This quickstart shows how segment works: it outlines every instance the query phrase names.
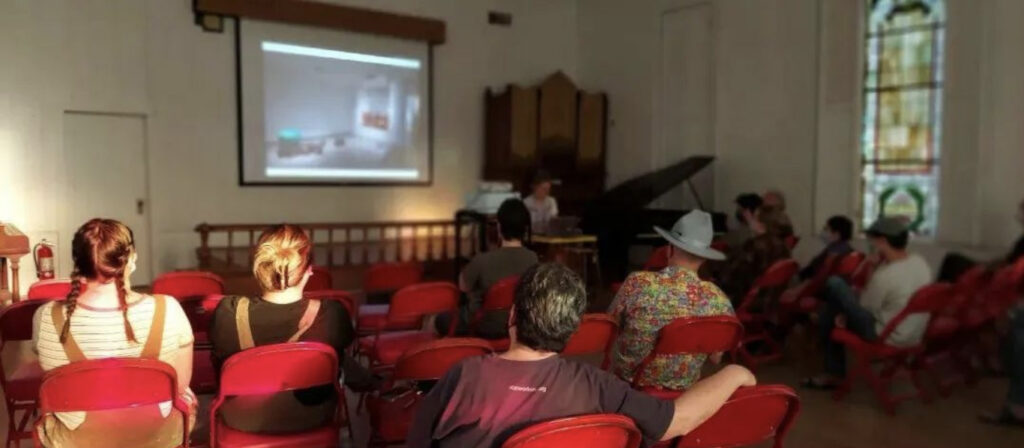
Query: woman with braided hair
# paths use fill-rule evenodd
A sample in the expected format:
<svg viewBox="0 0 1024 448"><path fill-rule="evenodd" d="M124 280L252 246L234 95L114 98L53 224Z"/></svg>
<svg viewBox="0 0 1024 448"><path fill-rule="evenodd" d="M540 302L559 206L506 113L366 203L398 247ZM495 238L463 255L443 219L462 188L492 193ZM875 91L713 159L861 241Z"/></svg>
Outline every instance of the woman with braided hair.
<svg viewBox="0 0 1024 448"><path fill-rule="evenodd" d="M184 400L193 407L190 420L194 422L196 398L188 387L192 373L192 329L180 305L172 297L144 295L131 290L130 276L136 268L137 255L131 230L119 221L97 218L87 222L78 229L72 241L72 289L64 301L45 304L34 315L34 346L44 372L77 361L108 358L150 358L166 362L175 369ZM46 416L38 435L45 447L100 447L123 446L161 448L181 445L182 421L180 413L172 412L170 402L150 408L122 409L93 412L64 412ZM99 383L96 387L117 387Z"/></svg>

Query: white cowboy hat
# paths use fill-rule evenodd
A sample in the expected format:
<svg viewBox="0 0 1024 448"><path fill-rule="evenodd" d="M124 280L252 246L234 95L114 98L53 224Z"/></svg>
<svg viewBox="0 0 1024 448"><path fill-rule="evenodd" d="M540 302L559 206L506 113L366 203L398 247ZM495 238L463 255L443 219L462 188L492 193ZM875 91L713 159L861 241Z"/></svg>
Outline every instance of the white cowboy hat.
<svg viewBox="0 0 1024 448"><path fill-rule="evenodd" d="M674 246L686 252L705 259L714 260L724 260L726 255L710 247L714 234L711 215L705 211L693 210L679 219L669 231L657 226L653 227L656 232Z"/></svg>

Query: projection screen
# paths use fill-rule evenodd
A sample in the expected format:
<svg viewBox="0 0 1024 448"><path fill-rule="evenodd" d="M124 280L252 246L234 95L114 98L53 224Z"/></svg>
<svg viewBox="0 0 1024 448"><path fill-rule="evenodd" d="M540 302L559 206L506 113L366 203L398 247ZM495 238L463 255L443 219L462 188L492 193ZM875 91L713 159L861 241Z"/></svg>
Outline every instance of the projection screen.
<svg viewBox="0 0 1024 448"><path fill-rule="evenodd" d="M432 181L430 123L430 48L427 43L373 35L245 19L241 19L236 34L238 49L240 180L242 185L323 184L428 184Z"/></svg>

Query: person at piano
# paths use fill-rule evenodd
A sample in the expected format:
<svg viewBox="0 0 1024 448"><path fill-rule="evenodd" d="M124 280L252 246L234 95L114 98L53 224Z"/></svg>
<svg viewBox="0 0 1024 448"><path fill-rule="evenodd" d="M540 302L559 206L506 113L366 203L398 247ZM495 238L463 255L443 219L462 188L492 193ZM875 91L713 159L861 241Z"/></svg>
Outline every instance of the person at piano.
<svg viewBox="0 0 1024 448"><path fill-rule="evenodd" d="M546 233L548 222L559 215L557 202L551 194L553 178L545 171L541 170L536 174L531 185L531 194L524 199L523 201L530 214L532 229L535 233Z"/></svg>
<svg viewBox="0 0 1024 448"><path fill-rule="evenodd" d="M612 372L625 380L633 380L639 365L652 351L661 328L677 318L705 316L735 315L729 298L714 284L698 277L698 269L707 260L724 260L725 255L711 247L713 231L711 214L697 209L682 217L670 231L655 226L655 231L668 242L669 257L668 266L657 272L642 271L631 274L620 289L610 309L613 317L619 321L622 330L615 342L612 359ZM676 390L687 390L700 379L702 365L709 359L707 354L659 356L635 383L644 386L655 386ZM720 354L709 357L715 363L720 362Z"/></svg>
<svg viewBox="0 0 1024 448"><path fill-rule="evenodd" d="M754 236L750 226L752 220L754 215L763 203L762 197L754 193L745 193L737 196L735 200L736 209L735 214L735 223L731 225L729 231L723 236L722 241L730 248L737 248L742 246L750 239Z"/></svg>
<svg viewBox="0 0 1024 448"><path fill-rule="evenodd" d="M755 280L775 262L790 256L790 251L785 242L783 229L786 222L778 209L763 206L757 210L750 222L750 227L754 237L738 248L730 249L727 262L709 264L707 268L715 282L735 303L743 297L753 284Z"/></svg>

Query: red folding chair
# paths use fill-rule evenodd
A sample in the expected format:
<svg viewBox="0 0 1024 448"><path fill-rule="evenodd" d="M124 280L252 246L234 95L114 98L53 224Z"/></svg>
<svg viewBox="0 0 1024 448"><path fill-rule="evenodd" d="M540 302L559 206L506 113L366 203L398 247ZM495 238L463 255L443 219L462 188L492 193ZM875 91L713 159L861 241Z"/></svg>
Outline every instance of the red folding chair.
<svg viewBox="0 0 1024 448"><path fill-rule="evenodd" d="M125 358L90 360L72 363L46 372L39 391L39 411L41 416L57 412L120 410L126 410L143 406L153 406L165 402L171 402L175 411L181 414L183 431L181 442L177 447L189 447L189 407L181 397L175 370L168 364L157 360ZM128 441L118 439L118 427L110 427L109 446L132 446L142 440ZM44 417L37 420L33 437L38 448L42 446L38 436ZM160 427L162 421L153 420L154 430ZM138 422L131 422L132 429L139 430ZM157 412L146 410L162 420ZM149 423L150 419L145 417L145 422Z"/></svg>
<svg viewBox="0 0 1024 448"><path fill-rule="evenodd" d="M12 372L8 373L9 366L3 364L3 359L7 356L0 356L0 385L3 391L8 417L8 426L6 447L18 446L20 440L32 438L31 432L26 430L30 419L36 410L38 391L44 374L37 360L15 366ZM45 303L61 299L51 297L25 300L15 303L0 311L0 355L3 355L8 343L32 341L33 337L33 317L37 309ZM23 411L22 420L16 420L17 411Z"/></svg>
<svg viewBox="0 0 1024 448"><path fill-rule="evenodd" d="M743 324L746 334L738 351L739 358L752 370L762 363L780 360L783 355L780 343L773 338L766 327L769 320L769 315L763 308L772 302L772 297L766 297L762 303L762 295L767 294L780 294L799 269L797 262L791 259L784 259L775 262L758 278L742 300L736 314L738 318ZM753 343L761 343L760 354L752 354L749 346ZM754 310L759 301L763 309Z"/></svg>
<svg viewBox="0 0 1024 448"><path fill-rule="evenodd" d="M934 283L921 288L912 296L905 308L886 325L876 341L866 341L844 327L834 329L831 335L832 340L845 345L854 355L855 363L848 373L846 378L833 395L834 400L841 400L851 391L853 382L860 378L866 381L889 414L894 414L896 405L900 402L915 398L919 398L927 402L930 398L920 378L921 368L910 363L912 357L922 354L924 350L924 343L908 347L894 346L886 342L891 334L907 317L917 314L935 314L948 305L952 297L952 285L945 283ZM916 393L893 396L889 390L896 374L909 371ZM873 363L882 363L881 371L876 372L873 367Z"/></svg>
<svg viewBox="0 0 1024 448"><path fill-rule="evenodd" d="M789 250L793 250L798 244L800 240L800 238L794 235L789 235L784 238L784 242Z"/></svg>
<svg viewBox="0 0 1024 448"><path fill-rule="evenodd" d="M865 261L866 257L862 252L853 251L843 256L839 261L835 267L832 274L843 278L847 280L851 279Z"/></svg>
<svg viewBox="0 0 1024 448"><path fill-rule="evenodd" d="M325 344L312 342L296 342L261 346L238 352L227 359L223 364L219 392L210 409L210 440L212 448L251 447L295 447L299 446L334 447L340 444L339 436L342 425L342 412L351 437L351 424L345 403L345 396L339 383L338 358L333 348ZM261 395L309 388L331 384L337 394L339 406L328 423L322 427L298 433L268 434L243 432L227 426L220 417L218 411L227 397L253 395Z"/></svg>
<svg viewBox="0 0 1024 448"><path fill-rule="evenodd" d="M631 419L623 415L611 414L591 414L557 419L535 424L519 431L502 444L502 448L550 448L573 447L602 448L638 448L642 439L642 435Z"/></svg>
<svg viewBox="0 0 1024 448"><path fill-rule="evenodd" d="M362 289L368 295L390 295L402 288L422 282L423 274L422 266L418 263L412 262L402 262L400 263L378 263L370 266L364 275ZM357 333L361 335L373 334L379 326L385 323L388 308L387 304L379 305L372 304L360 306L357 324Z"/></svg>
<svg viewBox="0 0 1024 448"><path fill-rule="evenodd" d="M795 421L800 409L800 399L792 389L783 385L760 385L738 389L714 415L695 429L681 438L676 448L708 448L752 446L773 438L773 448L783 448L783 440Z"/></svg>
<svg viewBox="0 0 1024 448"><path fill-rule="evenodd" d="M71 283L70 279L51 279L36 282L29 286L26 296L27 300L42 299L64 298L70 293L71 287Z"/></svg>
<svg viewBox="0 0 1024 448"><path fill-rule="evenodd" d="M359 338L359 350L369 358L371 368L386 369L394 364L405 351L422 343L437 339L433 330L390 331L394 329L422 328L425 317L442 313L456 313L460 292L454 284L443 282L435 282L414 285L403 288L396 292L392 298L384 324L376 329L373 335ZM457 321L453 319L449 331L449 336L453 336Z"/></svg>
<svg viewBox="0 0 1024 448"><path fill-rule="evenodd" d="M333 280L331 272L327 268L319 266L312 266L312 274L307 283L304 289L304 292L309 291L330 290L333 286Z"/></svg>
<svg viewBox="0 0 1024 448"><path fill-rule="evenodd" d="M212 360L212 345L209 340L209 329L215 310L224 296L219 294L197 295L178 297L179 302L190 324L194 335L193 358L193 374L189 385L196 394L210 394L216 392L217 382L217 375Z"/></svg>
<svg viewBox="0 0 1024 448"><path fill-rule="evenodd" d="M865 257L865 258L855 271L851 274L850 279L851 286L858 292L862 290L866 286L878 265L878 260Z"/></svg>
<svg viewBox="0 0 1024 448"><path fill-rule="evenodd" d="M510 311L513 305L515 294L515 290L518 285L519 280L519 276L512 276L501 280L491 286L486 293L480 308L477 311L470 325L470 331L475 334L477 326L486 313L496 311ZM510 343L508 338L503 339L489 340L494 350L501 352L508 350Z"/></svg>
<svg viewBox="0 0 1024 448"><path fill-rule="evenodd" d="M390 384L382 390L394 393L391 386L400 382L430 381L439 379L453 366L466 358L485 355L492 352L489 342L475 338L445 338L421 344L405 352L397 361ZM401 443L405 441L416 410L416 405L421 397L413 388L409 388L396 398L383 398L379 395L372 395L367 400L371 426L370 446L378 446Z"/></svg>
<svg viewBox="0 0 1024 448"><path fill-rule="evenodd" d="M649 385L641 383L644 374L651 363L660 356L683 354L699 354L734 353L743 339L744 327L738 319L732 316L716 316L686 317L675 319L660 329L653 349L641 362L635 370L631 383L634 387L661 398L672 399L682 394L681 390L666 389L656 385Z"/></svg>
<svg viewBox="0 0 1024 448"><path fill-rule="evenodd" d="M180 299L195 296L220 295L224 293L223 280L217 275L209 272L199 271L176 271L163 274L154 280L152 286L152 293L168 295Z"/></svg>
<svg viewBox="0 0 1024 448"><path fill-rule="evenodd" d="M570 338L561 354L563 356L569 356L595 354L602 354L601 368L607 371L610 361L610 353L618 332L618 324L613 317L605 313L592 313L583 315L580 326Z"/></svg>

